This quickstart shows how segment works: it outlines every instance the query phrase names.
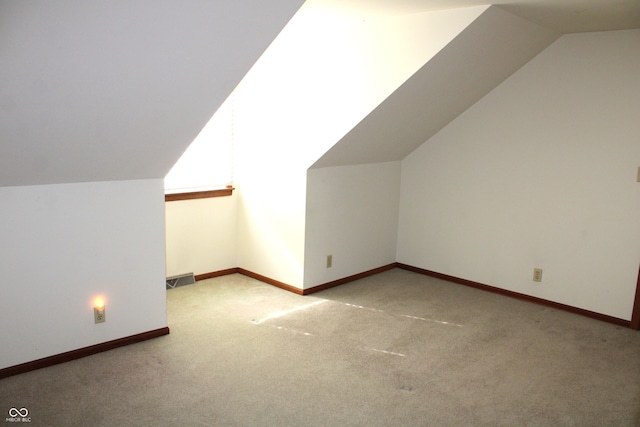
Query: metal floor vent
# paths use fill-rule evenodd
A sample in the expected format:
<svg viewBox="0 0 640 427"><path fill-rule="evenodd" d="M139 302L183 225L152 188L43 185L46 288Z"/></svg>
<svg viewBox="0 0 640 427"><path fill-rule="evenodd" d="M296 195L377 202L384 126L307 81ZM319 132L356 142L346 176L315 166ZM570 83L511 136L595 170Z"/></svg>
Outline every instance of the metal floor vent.
<svg viewBox="0 0 640 427"><path fill-rule="evenodd" d="M177 287L183 286L195 283L195 278L193 273L187 273L183 274L169 277L166 278L166 288L167 290L176 288Z"/></svg>

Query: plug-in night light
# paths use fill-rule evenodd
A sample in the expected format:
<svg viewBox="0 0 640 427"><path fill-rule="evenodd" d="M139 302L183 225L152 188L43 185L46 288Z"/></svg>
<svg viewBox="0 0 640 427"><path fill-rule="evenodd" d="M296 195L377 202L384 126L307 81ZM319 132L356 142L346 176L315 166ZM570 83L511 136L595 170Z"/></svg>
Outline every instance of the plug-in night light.
<svg viewBox="0 0 640 427"><path fill-rule="evenodd" d="M95 323L101 323L106 321L105 308L105 302L103 298L99 297L95 299L94 304L94 319Z"/></svg>

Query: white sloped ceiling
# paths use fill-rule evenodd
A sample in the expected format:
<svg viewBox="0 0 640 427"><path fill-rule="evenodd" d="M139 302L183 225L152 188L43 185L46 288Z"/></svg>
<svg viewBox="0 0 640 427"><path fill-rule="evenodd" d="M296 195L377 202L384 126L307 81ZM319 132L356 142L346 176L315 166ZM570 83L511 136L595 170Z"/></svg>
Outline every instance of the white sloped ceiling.
<svg viewBox="0 0 640 427"><path fill-rule="evenodd" d="M457 36L343 137L314 164L312 168L393 161L402 159L534 57L558 37L559 33L534 24L492 5L486 10Z"/></svg>
<svg viewBox="0 0 640 427"><path fill-rule="evenodd" d="M183 1L155 0L0 1L0 186L8 186L155 178L163 178L215 111L301 5L303 0Z"/></svg>

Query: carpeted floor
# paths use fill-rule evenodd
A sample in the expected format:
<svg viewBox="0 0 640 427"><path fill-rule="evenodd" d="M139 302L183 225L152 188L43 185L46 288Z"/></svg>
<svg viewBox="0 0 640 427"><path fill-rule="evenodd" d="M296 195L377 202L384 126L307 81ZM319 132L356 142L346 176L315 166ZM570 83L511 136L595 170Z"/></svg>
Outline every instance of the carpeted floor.
<svg viewBox="0 0 640 427"><path fill-rule="evenodd" d="M397 269L309 296L298 296L240 275L226 276L167 291L170 335L60 365L0 380L0 423L4 422L9 407L28 408L32 426L541 426L640 426L640 332Z"/></svg>

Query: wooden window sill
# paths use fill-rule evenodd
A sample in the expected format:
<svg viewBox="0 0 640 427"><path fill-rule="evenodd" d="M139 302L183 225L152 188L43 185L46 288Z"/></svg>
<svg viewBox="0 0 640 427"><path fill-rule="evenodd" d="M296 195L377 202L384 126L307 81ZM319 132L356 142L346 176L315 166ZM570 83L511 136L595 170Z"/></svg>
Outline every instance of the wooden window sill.
<svg viewBox="0 0 640 427"><path fill-rule="evenodd" d="M197 199L217 197L231 196L233 192L234 188L230 187L222 189L199 191L179 193L173 193L165 194L165 202Z"/></svg>

